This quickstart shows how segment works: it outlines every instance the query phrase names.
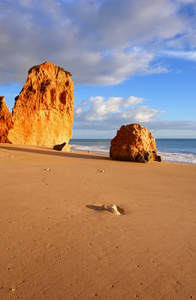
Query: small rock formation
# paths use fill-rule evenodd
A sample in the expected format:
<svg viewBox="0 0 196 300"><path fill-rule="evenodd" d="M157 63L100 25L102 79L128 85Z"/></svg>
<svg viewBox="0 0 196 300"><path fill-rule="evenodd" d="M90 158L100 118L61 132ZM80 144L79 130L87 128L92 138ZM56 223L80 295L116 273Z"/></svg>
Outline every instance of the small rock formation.
<svg viewBox="0 0 196 300"><path fill-rule="evenodd" d="M101 209L104 210L106 210L116 215L120 215L125 214L124 211L124 209L120 208L121 207L114 205L116 204L112 204L110 205L105 204L103 205L102 205Z"/></svg>
<svg viewBox="0 0 196 300"><path fill-rule="evenodd" d="M0 96L0 143L10 143L9 139L8 138L8 134L9 130L13 127L12 116L10 112L9 111L4 99L5 98L4 96Z"/></svg>
<svg viewBox="0 0 196 300"><path fill-rule="evenodd" d="M117 131L117 135L113 138L111 142L110 153L110 157L115 160L119 160L135 162L140 162L161 161L161 157L157 155L157 150L155 140L153 136L148 129L144 127L139 124L131 124L129 125L124 125Z"/></svg>
<svg viewBox="0 0 196 300"><path fill-rule="evenodd" d="M66 144L65 141L64 143L57 145L54 146L53 149L58 151L62 151L62 150Z"/></svg>
<svg viewBox="0 0 196 300"><path fill-rule="evenodd" d="M60 144L65 141L66 143L66 150L69 150L68 142L72 135L74 96L73 97L74 86L71 78L71 74L60 67L56 66L49 62L44 63L33 67L29 70L26 83L19 95L15 99L15 103L12 114L12 119L14 124L8 135L9 140L14 144L22 144L39 145L51 147L57 144Z"/></svg>

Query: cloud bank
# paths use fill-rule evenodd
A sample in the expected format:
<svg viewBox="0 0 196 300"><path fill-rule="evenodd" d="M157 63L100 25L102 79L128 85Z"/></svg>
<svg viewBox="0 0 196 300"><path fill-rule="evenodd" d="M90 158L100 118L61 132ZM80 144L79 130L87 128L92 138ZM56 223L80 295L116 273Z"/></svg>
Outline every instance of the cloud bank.
<svg viewBox="0 0 196 300"><path fill-rule="evenodd" d="M105 131L108 136L112 136L121 126L123 124L139 123L151 130L158 132L168 130L172 133L172 131L182 131L180 130L196 131L196 121L185 121L181 120L177 121L170 121L161 119L161 115L165 113L165 111L154 109L146 105L144 105L145 99L132 96L126 99L119 97L109 97L107 100L106 98L99 96L82 101L75 109L74 124L74 130L78 131L82 131L86 130L90 133L92 131L96 132L100 132L101 137Z"/></svg>
<svg viewBox="0 0 196 300"><path fill-rule="evenodd" d="M73 74L73 79L76 84L112 85L122 82L131 76L147 74L167 72L167 67L157 60L160 53L177 57L195 60L196 34L195 16L196 6L195 0L161 0L157 1L151 0L69 0L2 0L0 4L0 84L7 84L14 82L25 82L28 69L34 65L42 63L47 60L62 66Z"/></svg>
<svg viewBox="0 0 196 300"><path fill-rule="evenodd" d="M103 97L99 96L97 97L91 97L90 99L82 101L75 109L75 129L90 129L92 125L93 130L110 130L118 128L121 124L138 123L150 122L161 113L164 113L164 111L153 109L147 106L141 105L145 100L145 99L140 98L132 96L126 99L119 97L109 97L107 100Z"/></svg>

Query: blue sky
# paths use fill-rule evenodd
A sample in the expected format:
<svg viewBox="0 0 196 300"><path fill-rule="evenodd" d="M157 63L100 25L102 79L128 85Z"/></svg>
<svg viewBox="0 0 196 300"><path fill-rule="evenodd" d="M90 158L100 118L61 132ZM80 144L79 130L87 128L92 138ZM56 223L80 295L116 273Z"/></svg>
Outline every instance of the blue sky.
<svg viewBox="0 0 196 300"><path fill-rule="evenodd" d="M73 138L113 138L122 124L139 123L147 127L153 133L156 138L196 138L196 89L195 85L196 63L196 0L50 0L0 0L0 95L5 96L6 102L11 112L14 102L14 98L18 95L26 81L28 70L33 66L48 61L61 66L71 73L75 88L75 107L73 131Z"/></svg>

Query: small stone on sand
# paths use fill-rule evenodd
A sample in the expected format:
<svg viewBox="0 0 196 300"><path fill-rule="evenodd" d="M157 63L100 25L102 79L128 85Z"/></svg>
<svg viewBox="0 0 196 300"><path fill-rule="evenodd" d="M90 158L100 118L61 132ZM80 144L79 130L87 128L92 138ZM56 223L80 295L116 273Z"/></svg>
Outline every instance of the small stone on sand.
<svg viewBox="0 0 196 300"><path fill-rule="evenodd" d="M119 215L124 214L124 209L123 209L119 207L114 204L109 205L105 204L100 207L104 210L107 210L116 215Z"/></svg>
<svg viewBox="0 0 196 300"><path fill-rule="evenodd" d="M104 173L105 171L106 170L102 170L98 169L97 172L99 172Z"/></svg>

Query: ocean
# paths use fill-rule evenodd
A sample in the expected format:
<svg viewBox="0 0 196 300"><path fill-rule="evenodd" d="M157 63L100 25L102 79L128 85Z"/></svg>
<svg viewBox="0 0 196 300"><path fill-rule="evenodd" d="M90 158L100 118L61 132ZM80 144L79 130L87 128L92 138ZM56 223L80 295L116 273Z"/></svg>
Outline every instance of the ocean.
<svg viewBox="0 0 196 300"><path fill-rule="evenodd" d="M196 164L196 139L156 139L156 144L158 152L158 155L161 155L163 161L176 162L181 163ZM107 155L109 156L110 142L112 141L109 139L72 139L69 143L72 150L78 151L82 151L95 153Z"/></svg>

